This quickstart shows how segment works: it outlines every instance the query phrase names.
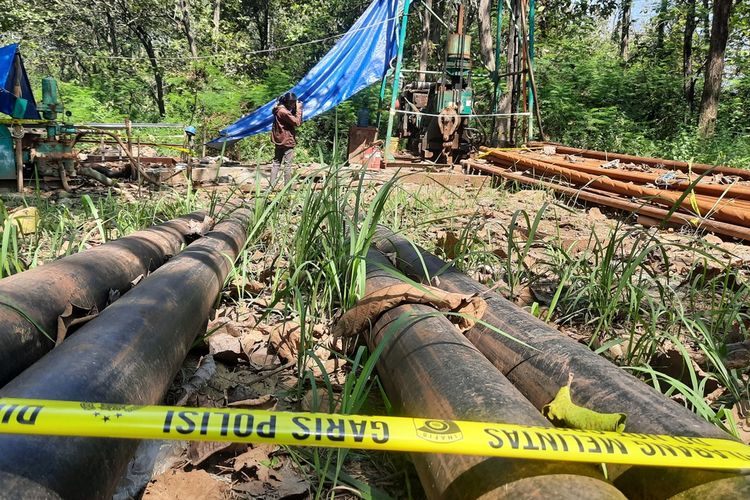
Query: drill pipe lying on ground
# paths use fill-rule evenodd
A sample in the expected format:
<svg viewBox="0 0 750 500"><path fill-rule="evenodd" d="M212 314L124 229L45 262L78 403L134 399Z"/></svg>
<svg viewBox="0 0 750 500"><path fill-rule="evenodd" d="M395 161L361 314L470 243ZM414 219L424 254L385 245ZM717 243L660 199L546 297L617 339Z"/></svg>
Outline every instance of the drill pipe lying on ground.
<svg viewBox="0 0 750 500"><path fill-rule="evenodd" d="M624 170L616 168L605 168L595 165L573 162L556 157L545 157L540 154L526 153L522 155L534 160L594 175L602 175L616 180L644 185L657 183L662 174ZM714 200L720 197L738 200L750 200L750 189L747 185L715 184L700 181L692 186L692 190L697 194L704 195ZM693 172L691 179L674 179L664 188L673 191L686 191L694 181L698 179L698 174ZM710 177L704 179L709 181Z"/></svg>
<svg viewBox="0 0 750 500"><path fill-rule="evenodd" d="M491 151L487 150L489 159L502 165L515 168L531 169L534 175L542 175L558 177L580 186L588 186L618 194L649 200L653 202L670 208L676 204L687 210L693 210L693 203L697 206L701 213L711 213L715 219L725 222L737 224L750 228L750 215L741 200L731 200L706 199L698 196L694 199L679 192L674 192L618 181L610 178L605 175L593 175L577 171L572 168L562 167L541 161L531 159L522 155L495 150Z"/></svg>
<svg viewBox="0 0 750 500"><path fill-rule="evenodd" d="M729 176L737 176L744 180L750 180L750 171L742 169L726 166L714 166L706 164L694 163L692 164L674 160L638 156L616 153L592 150L574 148L549 142L530 142L527 146L532 147L554 146L557 153L564 154L574 155L607 161L618 159L624 162L649 165L655 167L675 169L687 173L698 173L721 174Z"/></svg>
<svg viewBox="0 0 750 500"><path fill-rule="evenodd" d="M427 282L437 277L439 288L450 292L466 294L478 293L486 300L488 307L482 320L521 342L508 339L479 324L464 335L538 410L549 403L561 387L567 385L569 372L575 376L572 394L576 404L604 413L625 413L628 417L626 432L734 439L719 429L577 342L559 332L438 258L385 228L380 227L373 241L378 249L387 254L397 254L397 268L410 277ZM750 494L750 477L723 472L633 467L620 472L614 483L630 498L667 498L699 485L712 482L718 493L723 487L737 498ZM617 468L610 465L611 478L617 475Z"/></svg>
<svg viewBox="0 0 750 500"><path fill-rule="evenodd" d="M110 291L125 292L130 288L133 280L154 270L180 251L192 236L198 237L197 230L206 216L200 212L181 217L133 234L0 280L0 388L54 347L58 328L58 318L72 305L81 311L102 310L110 299Z"/></svg>
<svg viewBox="0 0 750 500"><path fill-rule="evenodd" d="M383 314L373 327L368 343L372 351L381 343L387 342L378 360L377 368L389 398L404 415L442 419L466 419L550 427L549 423L444 316L435 315L435 309L428 306L411 304L397 307ZM601 479L601 470L589 464L494 458L455 455L413 454L413 459L428 498L443 499L506 498L606 499L623 497L614 487ZM368 252L366 294L401 282L379 266L391 266L387 259L377 251Z"/></svg>
<svg viewBox="0 0 750 500"><path fill-rule="evenodd" d="M0 390L0 397L13 397L146 405L160 403L196 337L204 331L212 308L235 259L245 243L247 228L247 214L237 213L191 245L147 278L138 287L115 302L71 337ZM31 436L0 436L0 493L28 481L68 499L110 498L138 444L138 440Z"/></svg>
<svg viewBox="0 0 750 500"><path fill-rule="evenodd" d="M526 176L522 174L494 164L480 163L473 161L468 161L464 164L469 168L488 174L498 176L506 180L533 186L537 186L552 190L576 200L581 200L599 205L653 218L657 221L665 221L697 229L704 229L715 233L750 241L750 228L709 219L699 219L697 223L693 223L696 217L678 212L670 214L668 210L652 206L646 203L638 203L602 192L595 192L587 188L574 188Z"/></svg>

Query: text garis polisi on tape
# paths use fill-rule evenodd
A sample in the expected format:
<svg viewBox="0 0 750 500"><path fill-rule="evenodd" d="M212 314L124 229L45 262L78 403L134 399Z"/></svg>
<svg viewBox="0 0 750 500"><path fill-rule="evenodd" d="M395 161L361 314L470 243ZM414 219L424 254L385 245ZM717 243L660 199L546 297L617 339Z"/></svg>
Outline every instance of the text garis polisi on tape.
<svg viewBox="0 0 750 500"><path fill-rule="evenodd" d="M262 419L250 412L233 411L221 411L167 410L162 431L166 435L175 432L184 436L197 433L204 436L209 434L209 430L219 426L219 436L226 437L248 438L254 434L260 438L273 439L277 437L277 415L271 414ZM296 429L290 433L292 438L301 441L312 439L317 441L326 440L343 443L349 436L355 443L361 443L368 439L377 444L387 443L389 439L388 423L371 419L354 419L335 416L321 417L312 417L297 415L290 418Z"/></svg>
<svg viewBox="0 0 750 500"><path fill-rule="evenodd" d="M270 442L282 445L337 447L389 451L480 455L514 458L671 467L684 467L737 470L750 469L750 447L732 440L692 437L681 437L534 427L508 424L396 417L346 415L218 409L146 406L82 402L72 402L0 398L0 434L36 435L146 439L167 439L248 442Z"/></svg>

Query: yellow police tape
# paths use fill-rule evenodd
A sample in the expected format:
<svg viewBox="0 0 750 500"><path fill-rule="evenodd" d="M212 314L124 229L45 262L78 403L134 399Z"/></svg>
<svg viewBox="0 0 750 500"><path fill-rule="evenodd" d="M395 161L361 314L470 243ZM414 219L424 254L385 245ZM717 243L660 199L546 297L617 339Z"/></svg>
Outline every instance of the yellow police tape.
<svg viewBox="0 0 750 500"><path fill-rule="evenodd" d="M147 439L165 439L267 443L302 446L335 447L391 451L478 455L514 458L653 466L735 470L750 469L750 446L729 440L558 429L505 424L397 417L363 416L313 413L151 406L0 398L0 434L12 434Z"/></svg>

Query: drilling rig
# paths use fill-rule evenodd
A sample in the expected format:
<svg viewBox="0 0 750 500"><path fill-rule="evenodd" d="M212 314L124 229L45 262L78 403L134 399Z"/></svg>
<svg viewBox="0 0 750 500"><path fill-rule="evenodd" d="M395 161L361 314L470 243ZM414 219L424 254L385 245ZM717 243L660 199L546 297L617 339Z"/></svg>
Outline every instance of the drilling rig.
<svg viewBox="0 0 750 500"><path fill-rule="evenodd" d="M457 30L449 35L446 44L443 66L438 79L431 82L419 81L407 83L400 94L397 105L400 112L400 119L398 125L398 137L406 140L407 150L427 161L452 165L468 155L471 150L475 135L469 127L469 120L473 110L473 94L471 78L472 71L471 52L471 36L464 32L464 23L465 13L463 3L458 8Z"/></svg>

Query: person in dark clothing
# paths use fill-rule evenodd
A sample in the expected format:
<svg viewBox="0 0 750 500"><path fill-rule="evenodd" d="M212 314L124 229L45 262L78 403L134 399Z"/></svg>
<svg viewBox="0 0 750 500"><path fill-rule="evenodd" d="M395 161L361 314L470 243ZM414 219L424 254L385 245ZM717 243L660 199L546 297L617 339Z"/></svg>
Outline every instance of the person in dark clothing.
<svg viewBox="0 0 750 500"><path fill-rule="evenodd" d="M291 179L291 167L294 156L294 148L296 144L296 129L302 124L303 104L294 93L288 92L281 96L272 111L274 118L271 134L271 139L275 147L275 152L270 181L272 188L276 183L280 166L284 164L284 179L287 184Z"/></svg>

